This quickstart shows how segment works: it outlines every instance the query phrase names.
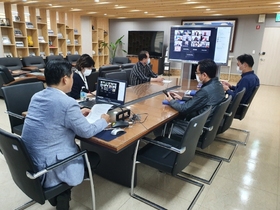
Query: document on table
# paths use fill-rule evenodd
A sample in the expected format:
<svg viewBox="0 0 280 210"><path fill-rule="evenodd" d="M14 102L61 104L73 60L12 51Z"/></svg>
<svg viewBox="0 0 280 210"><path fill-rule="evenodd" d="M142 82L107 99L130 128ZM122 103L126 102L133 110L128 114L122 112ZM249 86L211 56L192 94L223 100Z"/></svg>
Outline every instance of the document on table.
<svg viewBox="0 0 280 210"><path fill-rule="evenodd" d="M87 117L85 118L87 119L89 123L93 123L97 120L100 119L102 114L106 114L108 111L112 106L111 104L95 104L91 109L91 111Z"/></svg>

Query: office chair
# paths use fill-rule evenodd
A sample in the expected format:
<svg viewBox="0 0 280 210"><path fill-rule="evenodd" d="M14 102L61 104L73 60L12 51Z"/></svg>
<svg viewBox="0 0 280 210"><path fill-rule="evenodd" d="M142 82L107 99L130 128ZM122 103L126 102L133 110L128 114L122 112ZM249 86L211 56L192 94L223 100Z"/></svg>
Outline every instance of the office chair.
<svg viewBox="0 0 280 210"><path fill-rule="evenodd" d="M0 58L0 65L2 65L9 69L10 70L21 70L23 66L22 62L21 61L18 57L2 57L4 58Z"/></svg>
<svg viewBox="0 0 280 210"><path fill-rule="evenodd" d="M71 64L76 63L76 62L80 57L80 55L68 55L66 56L66 60L68 60Z"/></svg>
<svg viewBox="0 0 280 210"><path fill-rule="evenodd" d="M44 59L40 56L29 56L27 57L23 57L22 60L23 66L25 67L34 66L39 68L37 69L41 69L45 68L45 63Z"/></svg>
<svg viewBox="0 0 280 210"><path fill-rule="evenodd" d="M208 126L203 128L203 132L200 136L197 145L198 148L204 149L211 145L214 140L221 121L228 106L231 100L231 96L230 96L219 104L214 110L212 114L212 116L204 126ZM207 184L211 184L213 180L218 172L222 164L223 158L212 154L206 153L202 151L195 152L199 155L212 160L218 162L218 164L212 175L209 180L190 174L185 174L188 176L192 178L200 181ZM176 138L173 136L178 136L178 133L182 133L177 131L184 128L185 127L181 124L186 122L179 120L175 120L171 127L169 135L169 138L171 135L171 138ZM236 152L237 147L235 146L233 151L232 153Z"/></svg>
<svg viewBox="0 0 280 210"><path fill-rule="evenodd" d="M10 86L2 87L2 89L4 97L8 115L9 115L10 124L11 128L11 132L16 134L21 135L24 121L24 116L23 118L22 113L28 110L28 108L31 98L35 93L40 91L44 89L44 84L41 82L35 82L31 83L19 84Z"/></svg>
<svg viewBox="0 0 280 210"><path fill-rule="evenodd" d="M131 86L130 75L132 71L132 68L128 68L121 70L125 72L126 72L127 80L127 86Z"/></svg>
<svg viewBox="0 0 280 210"><path fill-rule="evenodd" d="M246 104L239 104L237 105L237 109L235 113L233 113L233 119L237 119L242 120L245 116L251 104L253 99L259 88L259 86L256 86L251 96L248 100ZM245 138L244 141L236 140L229 138L223 135L218 136L218 138L232 142L238 143L239 144L246 145L249 137L250 131L236 128L229 127L230 130L239 131L245 134ZM244 92L243 96L245 94ZM241 101L242 97L240 100ZM222 133L221 131L220 133Z"/></svg>
<svg viewBox="0 0 280 210"><path fill-rule="evenodd" d="M37 202L43 205L45 201L50 199L54 197L68 189L73 188L65 183L62 183L56 186L48 188L43 188L41 184L40 176L41 176L56 168L61 166L80 156L84 155L87 166L90 169L90 165L87 154L87 151L85 150L75 154L40 171L38 171L33 163L31 158L22 140L19 136L12 134L0 129L0 149L4 156L9 168L10 172L15 183L28 197L32 199L32 200L17 209L24 209L32 205ZM95 200L94 187L91 170L88 171L90 180L92 196L92 206L95 210Z"/></svg>
<svg viewBox="0 0 280 210"><path fill-rule="evenodd" d="M15 80L14 78L8 69L4 66L0 65L0 88L4 86L8 86L20 84L27 83L36 82L40 81L35 77L25 77L19 78ZM2 90L0 92L0 97L4 97Z"/></svg>
<svg viewBox="0 0 280 210"><path fill-rule="evenodd" d="M112 61L112 64L115 65L115 64L120 65L127 63L131 63L130 59L127 57L114 57Z"/></svg>
<svg viewBox="0 0 280 210"><path fill-rule="evenodd" d="M48 62L50 60L64 60L63 56L59 55L51 55L46 57L46 62Z"/></svg>
<svg viewBox="0 0 280 210"><path fill-rule="evenodd" d="M200 188L194 199L190 205L188 209L191 209L194 204L203 190L204 186L203 184L190 180L183 176L182 170L187 167L194 157L197 144L200 134L202 133L203 127L209 114L210 114L211 108L210 106L208 109L199 115L191 119L187 125L186 129L183 136L177 139L173 139L165 137L159 136L153 140L146 137L143 138L144 141L148 143L138 151L140 139L137 142L133 159L133 166L131 182L131 196L155 208L160 209L166 209L163 207L158 205L147 199L135 194L134 191L134 179L136 168L136 161L150 166L185 181L200 187Z"/></svg>
<svg viewBox="0 0 280 210"><path fill-rule="evenodd" d="M96 90L97 79L99 75L99 72L95 71L93 72L88 76L86 78L88 85L89 90L92 92Z"/></svg>
<svg viewBox="0 0 280 210"><path fill-rule="evenodd" d="M120 72L121 70L119 65L109 65L107 66L101 66L98 71L99 73L99 77L105 77L105 74L111 72Z"/></svg>
<svg viewBox="0 0 280 210"><path fill-rule="evenodd" d="M123 69L129 69L134 67L135 65L135 63L125 63L120 66L122 70Z"/></svg>
<svg viewBox="0 0 280 210"><path fill-rule="evenodd" d="M127 78L127 73L124 71L120 71L118 72L113 72L107 73L105 74L105 78L114 79L124 81L126 81L128 85Z"/></svg>

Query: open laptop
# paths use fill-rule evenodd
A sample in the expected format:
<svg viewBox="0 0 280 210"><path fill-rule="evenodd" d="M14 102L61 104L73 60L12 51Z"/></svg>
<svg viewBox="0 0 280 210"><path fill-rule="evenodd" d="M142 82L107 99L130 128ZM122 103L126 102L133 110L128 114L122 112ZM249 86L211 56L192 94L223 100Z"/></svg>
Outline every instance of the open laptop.
<svg viewBox="0 0 280 210"><path fill-rule="evenodd" d="M112 104L114 108L125 104L126 88L126 83L128 82L109 78L111 79L109 79L100 77L99 76L97 80L96 99L94 100L83 101L79 102L79 106L84 107L91 108L94 104L98 103L99 104L101 103Z"/></svg>

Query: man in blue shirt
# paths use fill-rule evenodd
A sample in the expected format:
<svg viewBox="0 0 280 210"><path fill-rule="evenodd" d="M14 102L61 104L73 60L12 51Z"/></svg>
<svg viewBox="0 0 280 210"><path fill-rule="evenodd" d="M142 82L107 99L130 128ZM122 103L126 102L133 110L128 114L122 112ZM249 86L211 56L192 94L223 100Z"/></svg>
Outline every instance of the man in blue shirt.
<svg viewBox="0 0 280 210"><path fill-rule="evenodd" d="M235 87L226 82L223 82L223 87L227 94L231 95L233 97L232 98L245 87L246 89L245 93L241 101L241 103L247 103L248 99L250 98L252 94L255 89L255 87L260 85L259 79L252 69L252 68L254 64L254 60L252 56L248 54L244 54L237 57L237 70L240 74L241 72L241 77L242 77Z"/></svg>

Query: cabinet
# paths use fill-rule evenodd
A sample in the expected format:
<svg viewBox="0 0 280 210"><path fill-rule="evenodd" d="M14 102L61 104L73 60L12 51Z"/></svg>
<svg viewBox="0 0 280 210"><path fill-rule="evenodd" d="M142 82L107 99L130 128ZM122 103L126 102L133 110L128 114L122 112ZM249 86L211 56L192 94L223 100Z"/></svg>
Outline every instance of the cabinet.
<svg viewBox="0 0 280 210"><path fill-rule="evenodd" d="M54 10L38 9L31 7L27 7L29 14L28 20L25 19L26 15L26 8L22 5L17 5L16 7L17 11L12 11L12 4L8 2L4 2L5 18L9 18L9 25L0 24L0 36L1 40L0 51L0 57L12 56L15 57L23 57L35 55L44 57L50 55L63 55L64 57L68 54L82 54L81 41L81 36L78 31L80 31L80 15L72 13L58 12ZM13 19L13 14L17 14L20 19Z"/></svg>
<svg viewBox="0 0 280 210"><path fill-rule="evenodd" d="M92 57L95 62L95 67L98 68L104 65L108 65L110 63L109 56L109 50L106 46L105 48L101 46L101 42L109 43L109 22L107 18L94 18L96 17L92 18Z"/></svg>

